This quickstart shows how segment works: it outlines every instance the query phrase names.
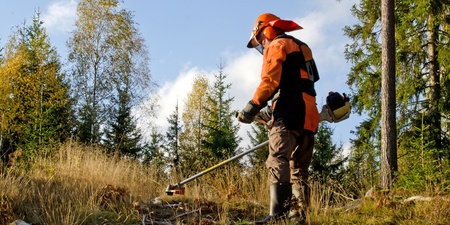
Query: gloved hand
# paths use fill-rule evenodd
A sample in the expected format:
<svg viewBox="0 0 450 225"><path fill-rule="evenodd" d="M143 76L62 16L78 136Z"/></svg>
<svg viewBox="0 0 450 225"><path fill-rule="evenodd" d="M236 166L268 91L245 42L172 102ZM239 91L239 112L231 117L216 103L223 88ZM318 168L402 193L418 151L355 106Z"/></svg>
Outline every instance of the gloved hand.
<svg viewBox="0 0 450 225"><path fill-rule="evenodd" d="M261 108L257 106L252 102L254 101L249 101L245 107L244 108L244 109L239 112L236 113L236 118L237 118L239 122L246 123L248 124L253 122L255 119L255 117L259 112Z"/></svg>
<svg viewBox="0 0 450 225"><path fill-rule="evenodd" d="M318 121L323 121L323 120L327 121L331 123L334 122L334 118L333 117L332 112L328 105L323 105L321 112L320 111L319 116L320 120Z"/></svg>
<svg viewBox="0 0 450 225"><path fill-rule="evenodd" d="M269 131L272 126L272 110L270 106L268 106L259 111L255 118L255 123L263 125Z"/></svg>

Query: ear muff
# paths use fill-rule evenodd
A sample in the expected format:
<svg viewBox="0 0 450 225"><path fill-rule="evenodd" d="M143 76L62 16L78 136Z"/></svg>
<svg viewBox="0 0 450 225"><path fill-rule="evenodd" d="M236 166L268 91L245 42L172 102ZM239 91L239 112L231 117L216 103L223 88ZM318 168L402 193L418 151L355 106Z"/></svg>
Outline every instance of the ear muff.
<svg viewBox="0 0 450 225"><path fill-rule="evenodd" d="M273 40L277 35L276 31L273 27L269 26L266 26L262 31L264 36L270 40Z"/></svg>

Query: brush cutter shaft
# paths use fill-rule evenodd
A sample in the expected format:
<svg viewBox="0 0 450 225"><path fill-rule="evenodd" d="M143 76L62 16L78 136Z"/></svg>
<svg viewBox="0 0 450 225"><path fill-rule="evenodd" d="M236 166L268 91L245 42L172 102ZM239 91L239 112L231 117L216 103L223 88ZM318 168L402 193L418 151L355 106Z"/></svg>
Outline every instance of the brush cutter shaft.
<svg viewBox="0 0 450 225"><path fill-rule="evenodd" d="M266 141L250 149L239 154L211 167L207 169L180 182L177 184L180 186L189 182L207 173L224 165L241 157L251 152L255 151L255 150L264 146L268 144L269 141Z"/></svg>

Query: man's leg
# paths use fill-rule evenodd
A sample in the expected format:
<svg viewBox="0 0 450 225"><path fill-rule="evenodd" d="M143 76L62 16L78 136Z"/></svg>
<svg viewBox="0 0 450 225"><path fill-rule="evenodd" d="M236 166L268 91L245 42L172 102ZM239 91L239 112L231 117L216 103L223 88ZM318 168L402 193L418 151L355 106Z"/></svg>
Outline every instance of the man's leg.
<svg viewBox="0 0 450 225"><path fill-rule="evenodd" d="M312 159L314 142L314 134L310 131L304 130L299 132L299 136L297 139L297 144L294 150L290 159L290 165L291 177L293 200L292 199L291 211L289 217L293 218L300 221L304 221L306 218L306 212L310 202L310 190L308 180L309 176L308 169L310 165Z"/></svg>
<svg viewBox="0 0 450 225"><path fill-rule="evenodd" d="M291 131L287 130L281 120L276 120L271 129L269 139L269 154L266 165L270 173L270 211L269 216L262 221L257 222L257 224L262 224L281 218L288 215L290 208L290 202L292 194L292 187L290 181L290 173L289 162L290 156L296 144L296 136Z"/></svg>

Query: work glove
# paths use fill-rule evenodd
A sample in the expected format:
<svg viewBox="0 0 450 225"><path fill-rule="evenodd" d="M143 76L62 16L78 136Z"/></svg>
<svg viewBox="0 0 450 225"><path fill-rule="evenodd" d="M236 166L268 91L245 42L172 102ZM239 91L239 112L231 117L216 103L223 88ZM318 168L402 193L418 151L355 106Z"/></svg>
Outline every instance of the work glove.
<svg viewBox="0 0 450 225"><path fill-rule="evenodd" d="M263 125L269 131L272 126L272 110L270 106L268 106L259 111L255 118L255 123L258 124Z"/></svg>
<svg viewBox="0 0 450 225"><path fill-rule="evenodd" d="M253 122L254 121L256 116L259 112L261 109L261 107L259 107L251 101L249 101L245 107L244 108L244 109L239 112L236 113L236 117L239 122L246 123L248 124Z"/></svg>

